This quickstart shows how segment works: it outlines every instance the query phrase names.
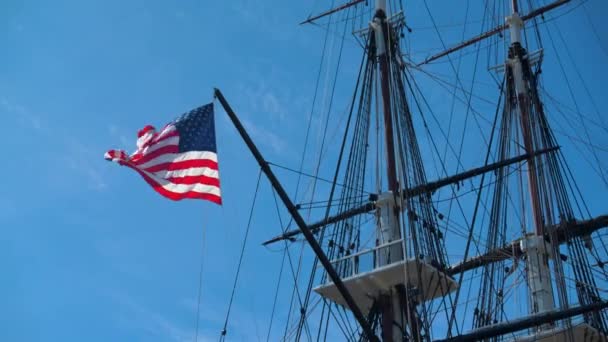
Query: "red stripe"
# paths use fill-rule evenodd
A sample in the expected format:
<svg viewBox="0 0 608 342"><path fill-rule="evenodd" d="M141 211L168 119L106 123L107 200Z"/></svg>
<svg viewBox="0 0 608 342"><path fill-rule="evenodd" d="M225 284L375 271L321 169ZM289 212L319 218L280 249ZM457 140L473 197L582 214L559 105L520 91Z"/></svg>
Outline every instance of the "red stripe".
<svg viewBox="0 0 608 342"><path fill-rule="evenodd" d="M183 177L172 177L166 178L166 180L175 184L202 184L214 186L219 187L220 185L219 180L220 179L206 176L187 176Z"/></svg>
<svg viewBox="0 0 608 342"><path fill-rule="evenodd" d="M158 183L151 178L142 171L130 164L125 164L140 174L149 185L153 187L155 191L156 191L163 196L172 200L176 201L187 198L192 199L201 199L208 200L217 204L222 205L222 201L221 197L214 194L196 192L192 191L183 193L176 193L168 190L164 188Z"/></svg>
<svg viewBox="0 0 608 342"><path fill-rule="evenodd" d="M128 159L127 155L121 150L111 150L107 152L106 151L107 157L104 156L105 159L110 161L114 161L114 160L120 164L121 165L123 165Z"/></svg>
<svg viewBox="0 0 608 342"><path fill-rule="evenodd" d="M139 159L135 159L133 160L134 164L139 165L143 164L162 155L166 154L177 153L179 152L179 146L177 145L167 145L144 155Z"/></svg>
<svg viewBox="0 0 608 342"><path fill-rule="evenodd" d="M218 165L215 161L207 159L195 159L191 160L188 160L176 162L170 162L159 164L144 169L149 172L168 171L172 171L192 168L199 167L207 167L213 170L218 170Z"/></svg>
<svg viewBox="0 0 608 342"><path fill-rule="evenodd" d="M151 125L147 125L139 131L137 135L138 137L139 138L143 136L146 133L151 130L154 130L154 127Z"/></svg>
<svg viewBox="0 0 608 342"><path fill-rule="evenodd" d="M166 134L167 135L160 136L154 139L152 143L155 144L172 137L179 136L179 132L176 130L175 130L171 132Z"/></svg>

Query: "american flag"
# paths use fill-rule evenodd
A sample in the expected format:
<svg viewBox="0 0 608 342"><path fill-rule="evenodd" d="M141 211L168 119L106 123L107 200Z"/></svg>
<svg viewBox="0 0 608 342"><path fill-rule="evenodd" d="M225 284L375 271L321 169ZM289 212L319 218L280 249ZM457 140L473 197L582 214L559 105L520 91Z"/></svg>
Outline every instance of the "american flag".
<svg viewBox="0 0 608 342"><path fill-rule="evenodd" d="M131 156L120 150L110 150L104 155L105 159L116 162L121 165L130 167L141 175L158 193L172 200L180 200L185 198L204 199L221 205L221 197L219 180L213 109L213 102L184 114L173 122L167 125L158 133L152 125L148 125L138 132L137 149Z"/></svg>

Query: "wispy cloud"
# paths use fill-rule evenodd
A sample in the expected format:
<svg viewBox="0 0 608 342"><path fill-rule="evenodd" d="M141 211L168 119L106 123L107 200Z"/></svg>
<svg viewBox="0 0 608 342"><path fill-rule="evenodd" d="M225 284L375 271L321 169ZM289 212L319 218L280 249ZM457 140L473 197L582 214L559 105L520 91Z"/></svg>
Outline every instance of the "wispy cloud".
<svg viewBox="0 0 608 342"><path fill-rule="evenodd" d="M238 85L238 93L241 94L240 102L240 106L245 109L242 112L241 120L248 131L255 141L264 146L270 147L275 154L284 154L288 149L288 143L286 139L289 133L290 124L287 119L289 114L287 103L289 96L285 94L277 94L275 89L268 86L266 81L262 78L251 75L250 78L256 80L248 83L242 83Z"/></svg>
<svg viewBox="0 0 608 342"><path fill-rule="evenodd" d="M273 89L269 87L263 79L264 78L254 77L260 80L252 84L241 84L239 87L239 93L243 95L250 111L259 112L266 116L268 116L275 122L280 122L284 121L288 113L288 106L284 105L284 100L288 96L278 96Z"/></svg>
<svg viewBox="0 0 608 342"><path fill-rule="evenodd" d="M263 109L276 116L281 120L284 120L286 111L277 98L274 93L267 91L260 96L263 105Z"/></svg>
<svg viewBox="0 0 608 342"><path fill-rule="evenodd" d="M132 149L134 148L134 146L135 140L131 139L131 140L127 138L127 136L122 129L120 129L117 125L113 124L109 124L111 125L108 125L108 131L111 137L116 138L120 143L120 144L119 148L124 150L128 152Z"/></svg>
<svg viewBox="0 0 608 342"><path fill-rule="evenodd" d="M67 152L63 157L66 166L83 177L87 179L87 185L90 190L101 191L107 189L107 184L102 174L95 165L101 163L101 155L100 151L89 146L71 137L69 140L65 142Z"/></svg>
<svg viewBox="0 0 608 342"><path fill-rule="evenodd" d="M19 123L39 131L43 128L42 122L39 116L34 115L31 113L24 107L18 104L13 103L6 98L1 96L0 101L0 109L8 114L9 118L11 116L17 119Z"/></svg>
<svg viewBox="0 0 608 342"><path fill-rule="evenodd" d="M238 18L240 23L256 27L256 29L265 32L270 37L279 40L286 40L293 37L288 30L281 29L281 26L285 26L286 21L275 9L274 11L268 6L275 6L263 2L251 0L242 0L233 2L232 9ZM289 21L288 24L293 28L293 22Z"/></svg>
<svg viewBox="0 0 608 342"><path fill-rule="evenodd" d="M148 310L143 307L138 307L136 308L138 316L144 319L148 323L144 323L144 329L153 334L166 338L171 341L175 341L179 342L184 341L193 341L195 333L192 330L181 327L176 323L159 313ZM204 341L208 339L201 339Z"/></svg>
<svg viewBox="0 0 608 342"><path fill-rule="evenodd" d="M208 332L199 330L198 335L193 326L185 327L175 320L160 312L153 310L137 301L131 295L120 293L113 293L109 296L120 305L126 311L126 315L118 319L123 323L129 327L142 331L155 336L161 340L179 342L190 342L195 340L199 342L216 341L217 335L210 336ZM217 316L217 312L210 312L210 315Z"/></svg>
<svg viewBox="0 0 608 342"><path fill-rule="evenodd" d="M104 190L107 185L101 172L99 172L95 161L101 160L101 151L92 147L89 142L82 142L76 138L69 132L65 131L64 127L44 122L39 115L35 114L28 108L20 104L14 102L5 97L0 97L0 112L6 112L8 117L13 119L28 130L28 136L35 135L32 137L49 143L47 144L60 144L53 149L62 151L57 157L62 163L52 165L49 170L58 167L63 168L55 173L72 181L75 176L84 178L88 189L98 191ZM44 150L40 150L39 153L44 153ZM73 172L65 172L65 170L70 170Z"/></svg>
<svg viewBox="0 0 608 342"><path fill-rule="evenodd" d="M281 154L286 150L287 144L285 140L284 140L276 134L260 125L255 124L247 119L243 119L243 124L246 128L255 141L259 141L260 143L265 145L271 147L276 154Z"/></svg>

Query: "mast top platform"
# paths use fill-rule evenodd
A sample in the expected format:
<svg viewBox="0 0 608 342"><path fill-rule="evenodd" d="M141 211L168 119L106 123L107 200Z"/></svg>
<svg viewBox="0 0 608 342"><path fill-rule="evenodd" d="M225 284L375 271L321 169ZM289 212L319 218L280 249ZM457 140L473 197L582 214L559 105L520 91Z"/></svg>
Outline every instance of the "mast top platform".
<svg viewBox="0 0 608 342"><path fill-rule="evenodd" d="M375 267L380 255L385 253L392 247L402 244L404 240L400 239L341 258L331 261L336 269L347 269L351 271L342 279L344 284L352 295L359 308L365 313L369 312L375 301L383 295L390 293L394 288L401 285L412 290L413 299L420 303L448 295L457 290L458 284L454 279L434 266L429 260L416 259L398 260L383 266ZM323 297L342 306L347 306L333 282L329 282L312 289ZM363 270L370 265L372 266L372 270Z"/></svg>

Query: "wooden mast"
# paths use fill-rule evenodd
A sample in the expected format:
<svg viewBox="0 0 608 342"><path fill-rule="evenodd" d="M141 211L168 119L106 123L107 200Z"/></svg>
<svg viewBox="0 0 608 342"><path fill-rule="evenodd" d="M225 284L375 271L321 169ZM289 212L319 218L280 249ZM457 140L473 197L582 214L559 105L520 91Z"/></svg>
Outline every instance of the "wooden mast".
<svg viewBox="0 0 608 342"><path fill-rule="evenodd" d="M388 216L388 234L385 232L387 227L381 226L385 223L378 222L377 235L392 241L400 239L401 234L399 214L401 205L397 201L399 189L396 166L395 141L393 126L393 116L391 98L390 55L391 50L392 30L387 19L386 0L377 0L372 26L374 37L375 56L378 61L380 76L380 82L383 110L384 136L385 143L387 184L389 195L393 197L394 201L388 201L384 208L378 208L379 214ZM409 322L411 337L414 341L420 341L420 333L415 310L415 305L411 305L405 293L396 292L382 295L379 299L379 303L382 320L381 321L382 337L384 341L402 341L405 335L405 329L404 322ZM404 255L402 247L399 247L398 255L391 255L388 257L402 259ZM405 311L407 318L395 316L402 315ZM389 262L394 260L385 259L379 262ZM378 243L386 243L386 240Z"/></svg>
<svg viewBox="0 0 608 342"><path fill-rule="evenodd" d="M508 22L511 33L511 47L509 52L513 54L511 63L515 84L515 89L517 93L518 104L520 112L520 122L525 151L529 156L527 160L528 166L528 179L535 235L539 236L543 236L543 222L541 206L538 192L539 188L536 170L536 162L534 154L534 146L532 134L531 120L529 111L530 105L527 88L526 81L523 70L523 60L525 53L525 49L521 44L521 31L523 27L523 22L519 16L518 5L518 0L512 0L512 16L508 18Z"/></svg>
<svg viewBox="0 0 608 342"><path fill-rule="evenodd" d="M529 68L526 49L522 45L521 34L524 24L518 13L518 0L512 0L512 14L506 19L509 27L511 41L506 72L511 74L517 98L521 131L525 151L530 156L527 160L527 172L529 196L531 203L532 218L534 227L532 236L523 237L522 248L526 254L526 267L528 291L531 306L530 311L534 314L553 310L555 306L554 302L552 280L549 263L551 245L544 240L545 229L543 213L540 201L540 188L537 171L536 159L533 155L535 148L533 133L533 120L530 116L529 77L524 69ZM549 328L553 325L547 324L541 328Z"/></svg>
<svg viewBox="0 0 608 342"><path fill-rule="evenodd" d="M374 20L379 26L376 31L376 54L378 58L380 73L380 79L383 109L383 114L385 134L387 173L388 190L394 193L398 190L398 184L396 170L394 141L393 128L393 120L391 107L390 84L389 66L388 38L389 35L385 9L378 7L375 14Z"/></svg>

